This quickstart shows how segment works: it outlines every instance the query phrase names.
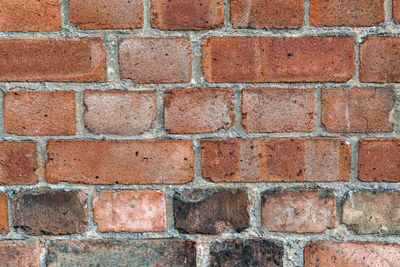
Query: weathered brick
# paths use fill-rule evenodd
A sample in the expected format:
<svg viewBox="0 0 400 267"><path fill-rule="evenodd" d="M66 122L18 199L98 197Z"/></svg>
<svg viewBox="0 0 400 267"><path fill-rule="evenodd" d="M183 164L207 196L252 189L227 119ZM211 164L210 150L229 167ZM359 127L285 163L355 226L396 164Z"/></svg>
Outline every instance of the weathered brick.
<svg viewBox="0 0 400 267"><path fill-rule="evenodd" d="M0 194L0 235L6 235L9 231L8 211L8 195L6 194ZM1 256L0 257L1 260Z"/></svg>
<svg viewBox="0 0 400 267"><path fill-rule="evenodd" d="M47 135L73 135L76 133L75 92L34 92L14 91L7 93L4 97L4 116L5 130L9 133L20 135L42 136Z"/></svg>
<svg viewBox="0 0 400 267"><path fill-rule="evenodd" d="M34 235L56 235L82 233L86 231L87 225L87 199L82 192L74 191L67 192L61 191L27 191L29 192L19 193L11 198L13 227L27 234Z"/></svg>
<svg viewBox="0 0 400 267"><path fill-rule="evenodd" d="M59 0L44 0L40 1L36 0L0 0L0 32L20 32L27 31L31 32L36 31L36 32L61 31L61 4Z"/></svg>
<svg viewBox="0 0 400 267"><path fill-rule="evenodd" d="M106 55L104 45L102 40L97 38L85 38L83 39L6 39L0 40L0 81L36 81L81 82L107 82Z"/></svg>
<svg viewBox="0 0 400 267"><path fill-rule="evenodd" d="M239 190L223 190L219 191L213 190L198 190L194 189L179 194L175 194L173 202L173 206L175 222L175 227L180 233L196 234L220 234L227 231L232 231L241 232L249 226L249 203L246 192Z"/></svg>
<svg viewBox="0 0 400 267"><path fill-rule="evenodd" d="M224 25L224 1L216 0L191 0L181 1L159 0L151 0L151 27L166 30L203 30L217 28Z"/></svg>
<svg viewBox="0 0 400 267"><path fill-rule="evenodd" d="M202 67L205 77L208 82L345 82L353 77L355 64L355 42L354 38L281 38L263 37L245 38L217 38L211 37L206 39L203 45L203 60Z"/></svg>
<svg viewBox="0 0 400 267"><path fill-rule="evenodd" d="M360 82L400 82L400 38L396 37L369 37L361 44L360 51Z"/></svg>
<svg viewBox="0 0 400 267"><path fill-rule="evenodd" d="M318 233L326 231L329 228L333 228L337 227L336 208L336 199L332 192L325 190L270 190L263 193L262 216L262 228L272 232L285 232L308 233Z"/></svg>
<svg viewBox="0 0 400 267"><path fill-rule="evenodd" d="M86 241L74 240L61 240L51 241L48 248L48 252L46 260L46 266L51 267L100 266L181 266L196 266L196 245L194 241L185 241L173 239L159 240L126 240L121 239L117 240L90 240Z"/></svg>
<svg viewBox="0 0 400 267"><path fill-rule="evenodd" d="M234 95L232 89L218 89L206 88L204 89L170 90L165 93L164 100L164 122L165 128L169 133L182 134L216 132L222 129L228 130L235 122L235 116L233 108Z"/></svg>
<svg viewBox="0 0 400 267"><path fill-rule="evenodd" d="M365 139L360 141L359 146L358 169L358 179L365 182L400 182L400 139Z"/></svg>
<svg viewBox="0 0 400 267"><path fill-rule="evenodd" d="M40 267L40 256L42 252L44 245L43 243L37 240L20 240L16 241L0 241L0 265L6 267L26 266L33 267Z"/></svg>
<svg viewBox="0 0 400 267"><path fill-rule="evenodd" d="M202 142L202 173L205 178L214 182L276 182L280 181L291 182L323 182L348 181L351 168L351 145L344 139L233 139L229 140L206 140Z"/></svg>
<svg viewBox="0 0 400 267"><path fill-rule="evenodd" d="M300 0L285 1L279 0L255 0L251 1L245 0L230 0L230 6L231 20L234 28L249 28L253 29L274 28L299 28L303 26L304 20L304 1Z"/></svg>
<svg viewBox="0 0 400 267"><path fill-rule="evenodd" d="M343 204L343 223L349 226L353 230L359 234L396 234L400 233L400 208L399 204L400 198L400 192L385 191L359 191L357 192L349 192L346 197Z"/></svg>
<svg viewBox="0 0 400 267"><path fill-rule="evenodd" d="M190 42L188 38L126 38L119 41L119 60L121 77L127 79L131 79L136 83L169 83L190 82L191 78L191 64L192 60Z"/></svg>
<svg viewBox="0 0 400 267"><path fill-rule="evenodd" d="M394 107L396 100L395 90L391 87L379 88L381 87L374 88L370 87L368 88L332 88L322 89L322 99L321 122L326 131L331 132L391 132L394 128L392 121L396 120L391 113Z"/></svg>
<svg viewBox="0 0 400 267"><path fill-rule="evenodd" d="M176 184L187 183L193 180L194 176L194 154L191 140L174 141L170 140L164 140L162 141L49 141L47 148L48 161L46 167L46 177L48 182L53 183L65 182L91 184L112 184L116 183L125 184Z"/></svg>
<svg viewBox="0 0 400 267"><path fill-rule="evenodd" d="M210 251L210 267L231 266L265 266L274 267L283 266L283 260L284 248L282 244L273 242L273 241L262 239L246 239L242 240L234 240L216 241L211 244Z"/></svg>
<svg viewBox="0 0 400 267"><path fill-rule="evenodd" d="M315 243L309 243L305 249L304 267L327 266L383 266L397 266L400 261L400 246L397 244L375 243L347 242L341 243L330 241L325 242Z"/></svg>
<svg viewBox="0 0 400 267"><path fill-rule="evenodd" d="M246 132L297 132L309 132L313 131L315 114L315 98L313 89L277 89L270 88L266 89L244 89L242 99L242 123Z"/></svg>
<svg viewBox="0 0 400 267"><path fill-rule="evenodd" d="M400 23L400 1L398 0L392 0L392 13L393 19L395 23Z"/></svg>
<svg viewBox="0 0 400 267"><path fill-rule="evenodd" d="M385 22L384 0L343 0L339 1L323 0L310 0L310 24L314 26L326 26L330 27L335 26L357 26L357 27L378 25Z"/></svg>
<svg viewBox="0 0 400 267"><path fill-rule="evenodd" d="M38 183L38 177L35 172L38 168L38 157L36 148L36 144L33 142L0 142L0 185L27 185L34 184Z"/></svg>
<svg viewBox="0 0 400 267"><path fill-rule="evenodd" d="M91 132L100 133L125 135L134 134L141 134L152 129L153 125L156 120L157 114L156 95L155 91L128 92L116 91L86 91L84 95L85 115L85 122L86 126Z"/></svg>
<svg viewBox="0 0 400 267"><path fill-rule="evenodd" d="M69 3L71 24L83 30L96 29L134 29L143 27L143 0L70 0Z"/></svg>
<svg viewBox="0 0 400 267"><path fill-rule="evenodd" d="M102 191L95 196L93 205L94 213L94 220L97 224L99 232L160 232L166 230L166 212L165 193L158 191Z"/></svg>

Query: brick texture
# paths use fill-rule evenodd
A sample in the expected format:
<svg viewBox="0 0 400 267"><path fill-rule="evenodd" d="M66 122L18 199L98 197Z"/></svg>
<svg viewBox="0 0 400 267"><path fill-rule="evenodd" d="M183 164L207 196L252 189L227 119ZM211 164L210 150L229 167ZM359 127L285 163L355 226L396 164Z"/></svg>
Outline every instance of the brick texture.
<svg viewBox="0 0 400 267"><path fill-rule="evenodd" d="M217 28L224 25L224 1L216 0L191 0L181 1L159 0L151 0L151 27L166 30L201 30Z"/></svg>
<svg viewBox="0 0 400 267"><path fill-rule="evenodd" d="M112 184L116 183L125 184L178 184L190 182L194 177L194 158L192 144L191 140L175 141L166 141L49 141L47 149L48 160L46 166L46 177L48 182L53 183L65 182L91 184Z"/></svg>
<svg viewBox="0 0 400 267"><path fill-rule="evenodd" d="M215 182L302 182L306 181L321 182L348 181L351 168L351 146L347 144L345 139L242 139L240 140L208 140L202 142L202 173L205 178Z"/></svg>
<svg viewBox="0 0 400 267"><path fill-rule="evenodd" d="M40 267L40 256L42 252L44 245L43 243L37 240L20 240L16 241L0 241L0 261L2 265L7 267L10 266L19 266Z"/></svg>
<svg viewBox="0 0 400 267"><path fill-rule="evenodd" d="M0 194L0 235L6 235L9 231L8 211L8 195L6 194Z"/></svg>
<svg viewBox="0 0 400 267"><path fill-rule="evenodd" d="M175 90L167 91L164 96L164 125L167 132L178 134L202 133L211 132L216 132L222 129L228 130L235 122L235 116L233 108L233 103L234 97L232 89L190 89L186 90Z"/></svg>
<svg viewBox="0 0 400 267"><path fill-rule="evenodd" d="M354 72L354 59L355 55L354 48L355 43L353 38L281 38L260 37L256 38L208 38L204 40L203 49L203 70L205 77L208 82L345 82L353 76Z"/></svg>
<svg viewBox="0 0 400 267"><path fill-rule="evenodd" d="M94 209L94 219L100 232L158 232L166 230L166 206L164 193L159 191L102 191L96 195L93 205Z"/></svg>
<svg viewBox="0 0 400 267"><path fill-rule="evenodd" d="M394 22L398 24L399 22L400 24L400 1L398 0L393 0L392 3L392 15Z"/></svg>

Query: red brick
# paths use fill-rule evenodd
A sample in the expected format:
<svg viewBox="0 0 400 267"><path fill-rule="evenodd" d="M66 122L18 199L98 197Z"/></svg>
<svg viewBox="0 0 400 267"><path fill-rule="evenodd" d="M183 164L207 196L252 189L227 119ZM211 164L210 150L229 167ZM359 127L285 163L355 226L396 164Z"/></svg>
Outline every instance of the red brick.
<svg viewBox="0 0 400 267"><path fill-rule="evenodd" d="M400 82L400 38L396 37L369 37L361 44L360 51L360 82Z"/></svg>
<svg viewBox="0 0 400 267"><path fill-rule="evenodd" d="M84 95L85 115L85 122L86 126L91 132L100 133L126 135L132 134L134 135L143 133L152 129L153 125L156 120L157 114L156 95L155 91L131 92L111 91L86 91Z"/></svg>
<svg viewBox="0 0 400 267"><path fill-rule="evenodd" d="M27 185L34 184L38 183L38 178L35 172L36 172L39 167L38 164L38 157L36 148L36 144L33 142L0 142L0 185Z"/></svg>
<svg viewBox="0 0 400 267"><path fill-rule="evenodd" d="M202 142L202 173L205 178L214 182L306 182L325 182L348 181L351 168L351 145L344 139L233 139L229 140L206 140Z"/></svg>
<svg viewBox="0 0 400 267"><path fill-rule="evenodd" d="M61 31L61 4L59 0L44 0L40 1L36 0L0 0L0 32L21 32L25 31L30 32L36 32Z"/></svg>
<svg viewBox="0 0 400 267"><path fill-rule="evenodd" d="M5 130L9 133L20 135L42 136L47 135L73 135L76 133L75 92L32 92L14 91L6 94L4 98L4 110Z"/></svg>
<svg viewBox="0 0 400 267"><path fill-rule="evenodd" d="M208 82L345 82L353 77L355 64L355 42L354 38L281 38L263 37L245 38L213 38L207 38L203 46L203 72Z"/></svg>
<svg viewBox="0 0 400 267"><path fill-rule="evenodd" d="M396 97L393 87L377 88L368 87L370 88L332 88L322 89L322 100L321 123L328 132L391 132L394 128L392 121L396 120L391 114L395 105Z"/></svg>
<svg viewBox="0 0 400 267"><path fill-rule="evenodd" d="M357 0L359 1L349 0L334 1L328 0L310 0L310 24L314 26L326 26L330 27L335 26L355 26L357 27L378 25L385 22L384 0Z"/></svg>
<svg viewBox="0 0 400 267"><path fill-rule="evenodd" d="M216 132L222 129L227 130L235 124L235 116L233 108L234 95L232 89L217 89L207 88L204 89L171 90L167 91L164 97L165 108L164 111L164 122L165 128L169 133L182 134Z"/></svg>
<svg viewBox="0 0 400 267"><path fill-rule="evenodd" d="M106 55L104 45L102 40L97 38L87 38L85 39L6 39L0 40L0 81L30 81L75 82L107 82Z"/></svg>
<svg viewBox="0 0 400 267"><path fill-rule="evenodd" d="M73 25L83 30L96 29L132 29L141 28L143 25L143 4L142 0L69 0L70 16L70 20Z"/></svg>
<svg viewBox="0 0 400 267"><path fill-rule="evenodd" d="M287 1L277 0L255 0L251 1L245 0L231 0L230 3L231 20L234 28L249 28L253 29L274 28L299 28L303 26L304 20L304 0L298 0Z"/></svg>
<svg viewBox="0 0 400 267"><path fill-rule="evenodd" d="M95 196L93 205L94 213L94 220L100 232L160 232L166 230L166 212L165 193L158 191L102 191Z"/></svg>
<svg viewBox="0 0 400 267"><path fill-rule="evenodd" d="M8 211L8 195L6 194L0 194L0 235L6 235L9 231ZM0 258L1 260L1 255Z"/></svg>
<svg viewBox="0 0 400 267"><path fill-rule="evenodd" d="M17 241L0 241L0 261L2 265L6 267L10 266L19 266L40 267L40 256L43 251L44 244L37 240L21 240Z"/></svg>
<svg viewBox="0 0 400 267"><path fill-rule="evenodd" d="M126 38L119 41L119 60L121 77L127 79L131 79L136 83L171 83L190 82L191 78L191 65L192 59L190 42L188 38Z"/></svg>
<svg viewBox="0 0 400 267"><path fill-rule="evenodd" d="M262 208L262 228L271 232L285 232L308 233L319 233L324 232L329 228L334 228L338 226L336 215L336 199L332 192L324 190L271 190L264 193Z"/></svg>
<svg viewBox="0 0 400 267"><path fill-rule="evenodd" d="M47 148L47 152L46 177L48 182L53 183L65 182L91 184L112 184L116 183L125 184L178 184L187 183L193 180L194 176L194 154L191 140L174 141L170 140L162 141L49 141Z"/></svg>
<svg viewBox="0 0 400 267"><path fill-rule="evenodd" d="M395 23L400 23L400 1L398 0L393 0L392 3L392 13L393 19Z"/></svg>
<svg viewBox="0 0 400 267"><path fill-rule="evenodd" d="M191 0L181 1L159 0L151 0L151 27L166 30L201 30L218 28L224 25L224 1L218 0Z"/></svg>
<svg viewBox="0 0 400 267"><path fill-rule="evenodd" d="M365 139L360 142L359 146L358 169L358 179L365 182L400 182L400 140L396 139L378 140L380 139Z"/></svg>
<svg viewBox="0 0 400 267"><path fill-rule="evenodd" d="M242 99L242 113L243 111L242 122L243 126L246 132L297 132L310 132L314 130L315 107L315 98L313 89L275 89L269 88L267 89L244 89Z"/></svg>
<svg viewBox="0 0 400 267"><path fill-rule="evenodd" d="M321 267L336 266L397 266L400 261L400 246L396 244L376 243L347 242L341 243L330 241L321 243L309 243L305 249L304 267L312 267L319 266Z"/></svg>
<svg viewBox="0 0 400 267"><path fill-rule="evenodd" d="M343 202L343 206L342 223L346 225L358 234L400 234L400 208L399 204L400 200L400 192L392 191L359 191L357 192L349 192Z"/></svg>

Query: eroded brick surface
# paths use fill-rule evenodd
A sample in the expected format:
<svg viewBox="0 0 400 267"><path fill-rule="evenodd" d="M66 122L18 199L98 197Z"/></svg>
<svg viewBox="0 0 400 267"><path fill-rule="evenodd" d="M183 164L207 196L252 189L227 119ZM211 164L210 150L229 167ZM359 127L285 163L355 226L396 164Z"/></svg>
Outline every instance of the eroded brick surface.
<svg viewBox="0 0 400 267"><path fill-rule="evenodd" d="M16 241L0 241L0 264L5 267L23 266L36 267L40 267L40 257L44 244L37 240L20 240Z"/></svg>

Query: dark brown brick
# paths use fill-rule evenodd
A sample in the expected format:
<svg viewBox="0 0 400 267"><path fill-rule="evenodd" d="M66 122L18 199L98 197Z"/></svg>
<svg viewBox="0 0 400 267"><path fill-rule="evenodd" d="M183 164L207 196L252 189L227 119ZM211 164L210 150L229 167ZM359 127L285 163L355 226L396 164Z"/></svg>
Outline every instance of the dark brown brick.
<svg viewBox="0 0 400 267"><path fill-rule="evenodd" d="M249 203L246 192L239 190L226 190L218 191L190 190L180 194L175 194L173 202L174 207L175 227L179 232L193 234L220 234L233 229L237 232L241 232L249 226Z"/></svg>

